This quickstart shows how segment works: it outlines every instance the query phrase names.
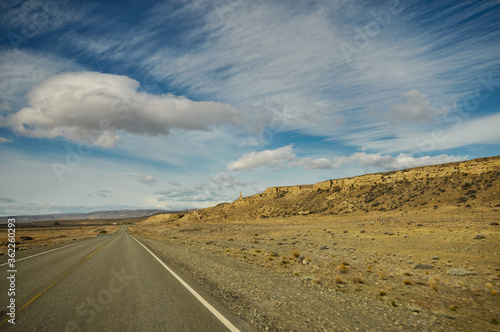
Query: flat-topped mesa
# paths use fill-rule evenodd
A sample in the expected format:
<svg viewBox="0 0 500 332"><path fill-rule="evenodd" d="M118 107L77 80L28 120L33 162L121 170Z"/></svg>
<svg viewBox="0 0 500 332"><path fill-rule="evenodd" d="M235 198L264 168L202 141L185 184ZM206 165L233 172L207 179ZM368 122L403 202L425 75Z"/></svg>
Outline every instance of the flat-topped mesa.
<svg viewBox="0 0 500 332"><path fill-rule="evenodd" d="M453 213L457 211L494 211L499 207L497 198L500 191L500 156L439 165L418 167L409 169L322 181L314 184L270 187L261 193L245 197L241 196L233 202L195 211L186 215L186 220L212 220L217 222L227 220L243 220L247 218L259 218L282 217L301 215L332 215L356 212L365 213L372 211L379 213L391 211L423 211L429 209Z"/></svg>
<svg viewBox="0 0 500 332"><path fill-rule="evenodd" d="M271 187L266 189L263 193L264 196L271 195L292 194L298 194L314 190L314 185L310 184L311 185L303 185L287 186Z"/></svg>
<svg viewBox="0 0 500 332"><path fill-rule="evenodd" d="M500 156L484 158L461 162L456 162L448 164L432 165L382 173L368 174L359 176L330 180L319 182L313 185L313 190L332 190L336 191L340 188L352 186L357 187L368 185L376 185L382 183L390 183L402 181L411 181L425 178L431 180L437 178L462 174L463 175L475 175L485 173L491 171L500 171ZM477 167L480 163L481 167Z"/></svg>

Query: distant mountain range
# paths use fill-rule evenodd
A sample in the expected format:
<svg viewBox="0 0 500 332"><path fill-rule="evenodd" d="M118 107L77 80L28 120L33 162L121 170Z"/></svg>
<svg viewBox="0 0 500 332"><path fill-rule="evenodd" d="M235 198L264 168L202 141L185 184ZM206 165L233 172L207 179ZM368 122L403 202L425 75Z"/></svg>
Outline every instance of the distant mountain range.
<svg viewBox="0 0 500 332"><path fill-rule="evenodd" d="M127 210L105 211L101 211L86 213L60 213L56 214L34 215L15 216L16 222L28 222L58 220L87 220L110 219L132 218L147 217L161 213L169 213L175 211L160 210L156 209L148 210ZM6 223L9 217L0 217L0 223Z"/></svg>

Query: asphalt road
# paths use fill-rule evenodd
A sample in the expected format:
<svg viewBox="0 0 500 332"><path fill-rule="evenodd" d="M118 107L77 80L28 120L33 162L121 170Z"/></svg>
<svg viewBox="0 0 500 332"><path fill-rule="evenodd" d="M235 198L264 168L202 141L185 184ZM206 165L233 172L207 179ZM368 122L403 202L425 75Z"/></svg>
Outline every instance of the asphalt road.
<svg viewBox="0 0 500 332"><path fill-rule="evenodd" d="M152 253L129 234L123 225L116 235L99 237L19 261L16 265L16 314L15 325L8 323L6 313L10 298L7 293L9 286L8 265L0 265L3 277L0 281L0 302L2 310L0 330L11 331L206 331L246 331L251 330L245 323L233 315L219 302L188 281L184 276L171 270Z"/></svg>

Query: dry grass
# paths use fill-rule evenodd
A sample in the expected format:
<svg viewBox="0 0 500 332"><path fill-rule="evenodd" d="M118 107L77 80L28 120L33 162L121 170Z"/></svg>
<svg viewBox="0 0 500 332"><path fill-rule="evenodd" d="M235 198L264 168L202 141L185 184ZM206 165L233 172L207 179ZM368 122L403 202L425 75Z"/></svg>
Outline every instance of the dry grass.
<svg viewBox="0 0 500 332"><path fill-rule="evenodd" d="M304 276L313 275L322 282L316 286L359 295L364 298L380 299L389 294L388 306L394 300L401 310L414 303L449 315L449 305L457 303L461 308L453 314L473 321L479 319L479 313L485 312L492 317L500 316L500 306L497 286L500 282L500 274L496 272L498 247L500 240L500 226L488 225L493 221L500 221L500 213L485 214L483 223L483 214L456 215L441 206L437 211L416 213L400 211L394 211L376 214L356 213L320 217L306 216L236 220L224 222L180 222L181 226L170 225L166 227L132 227L134 232L157 238L164 238L179 244L197 243L215 255L225 251L225 246L236 253L227 258L275 270L283 274ZM462 268L475 271L473 275L461 277L447 275L446 271L452 268ZM254 253L252 246L265 253L250 259L243 259L242 246ZM413 269L416 264L433 264L433 269ZM485 234L485 240L473 240L477 234ZM213 241L211 245L204 245L208 241ZM283 264L284 256L288 262ZM231 237L235 241L226 241ZM328 249L320 250L325 245ZM299 261L298 257L306 257Z"/></svg>
<svg viewBox="0 0 500 332"><path fill-rule="evenodd" d="M440 281L439 278L435 277L431 277L431 279L430 277L428 281L430 288L434 291L438 291L437 286L437 285L439 282Z"/></svg>

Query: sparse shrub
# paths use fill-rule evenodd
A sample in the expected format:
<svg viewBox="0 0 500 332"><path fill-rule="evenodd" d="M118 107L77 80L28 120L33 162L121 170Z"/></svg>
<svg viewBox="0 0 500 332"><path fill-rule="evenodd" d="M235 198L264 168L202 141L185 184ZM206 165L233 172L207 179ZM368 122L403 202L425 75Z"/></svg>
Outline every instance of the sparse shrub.
<svg viewBox="0 0 500 332"><path fill-rule="evenodd" d="M358 277L354 277L353 279L352 277L352 282L355 283L364 284L364 280L362 280L362 279Z"/></svg>
<svg viewBox="0 0 500 332"><path fill-rule="evenodd" d="M108 232L106 230L102 230L98 233L101 234L105 234Z"/></svg>
<svg viewBox="0 0 500 332"><path fill-rule="evenodd" d="M259 249L255 249L255 252L260 253L262 251Z"/></svg>
<svg viewBox="0 0 500 332"><path fill-rule="evenodd" d="M430 286L433 291L437 291L437 285L439 282L439 278L435 277L436 278L429 278L429 282L428 280Z"/></svg>
<svg viewBox="0 0 500 332"><path fill-rule="evenodd" d="M386 278L384 272L382 270L378 270L377 273L378 277L382 280L385 280Z"/></svg>
<svg viewBox="0 0 500 332"><path fill-rule="evenodd" d="M458 308L460 308L456 305L453 305L449 307L449 310L453 311L457 311Z"/></svg>
<svg viewBox="0 0 500 332"><path fill-rule="evenodd" d="M337 267L337 270L341 273L347 273L348 269L346 265L345 264L341 264L341 265Z"/></svg>
<svg viewBox="0 0 500 332"><path fill-rule="evenodd" d="M406 285L413 285L413 283L411 281L407 280L403 280L403 284Z"/></svg>
<svg viewBox="0 0 500 332"><path fill-rule="evenodd" d="M397 307L399 306L395 303L394 299L391 303L391 304L393 307Z"/></svg>
<svg viewBox="0 0 500 332"><path fill-rule="evenodd" d="M297 251L292 251L292 256L296 258L300 257L300 253Z"/></svg>
<svg viewBox="0 0 500 332"><path fill-rule="evenodd" d="M382 297L387 295L387 293L383 291L382 290L379 294L379 296L383 296Z"/></svg>
<svg viewBox="0 0 500 332"><path fill-rule="evenodd" d="M335 279L335 283L338 284L344 284L343 280L341 279L342 278L337 276Z"/></svg>

